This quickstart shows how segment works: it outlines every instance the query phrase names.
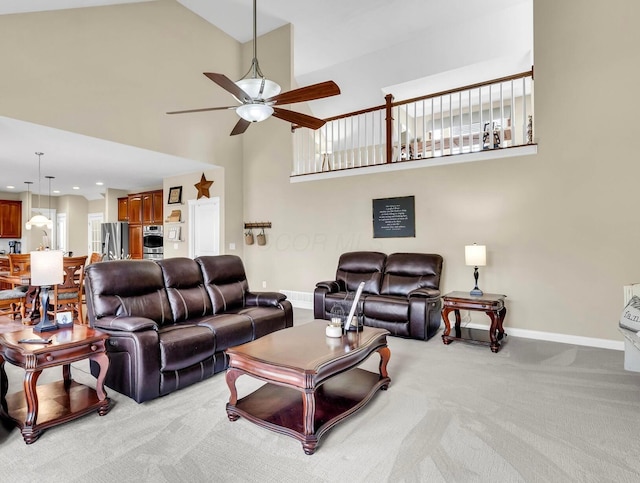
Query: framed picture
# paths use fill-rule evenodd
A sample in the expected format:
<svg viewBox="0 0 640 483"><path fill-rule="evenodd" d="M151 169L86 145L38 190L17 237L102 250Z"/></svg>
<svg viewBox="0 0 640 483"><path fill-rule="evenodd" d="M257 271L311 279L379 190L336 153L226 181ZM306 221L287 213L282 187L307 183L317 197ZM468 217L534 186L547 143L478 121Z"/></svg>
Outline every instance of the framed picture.
<svg viewBox="0 0 640 483"><path fill-rule="evenodd" d="M373 238L388 238L415 237L415 200L414 196L401 197L381 199L373 199Z"/></svg>
<svg viewBox="0 0 640 483"><path fill-rule="evenodd" d="M180 227L179 227L173 226L175 227L170 227L168 231L168 239L171 241L181 241L180 237L181 233Z"/></svg>
<svg viewBox="0 0 640 483"><path fill-rule="evenodd" d="M171 187L169 190L168 200L167 203L170 204L181 204L182 186L178 186L180 187Z"/></svg>

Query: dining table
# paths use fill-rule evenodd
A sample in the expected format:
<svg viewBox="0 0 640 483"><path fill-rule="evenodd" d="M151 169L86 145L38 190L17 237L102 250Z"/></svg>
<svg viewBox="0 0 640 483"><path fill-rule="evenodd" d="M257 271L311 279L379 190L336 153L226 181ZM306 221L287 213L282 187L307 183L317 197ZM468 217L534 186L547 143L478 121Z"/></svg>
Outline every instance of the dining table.
<svg viewBox="0 0 640 483"><path fill-rule="evenodd" d="M23 320L23 324L28 325L34 325L40 319L40 287L31 285L30 281L31 281L30 273L14 274L7 271L0 271L0 281L9 284L13 286L18 285L23 286L27 286L26 297L27 315L25 320Z"/></svg>

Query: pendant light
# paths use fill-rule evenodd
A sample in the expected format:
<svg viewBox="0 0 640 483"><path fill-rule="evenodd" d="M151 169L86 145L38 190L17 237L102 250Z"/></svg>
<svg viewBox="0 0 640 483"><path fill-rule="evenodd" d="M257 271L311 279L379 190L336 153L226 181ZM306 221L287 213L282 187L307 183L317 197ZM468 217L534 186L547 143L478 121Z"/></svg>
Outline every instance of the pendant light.
<svg viewBox="0 0 640 483"><path fill-rule="evenodd" d="M32 216L30 220L26 224L26 229L30 230L32 226L52 228L53 224L52 221L45 216L40 213ZM38 156L38 208L41 209L41 156L45 153L39 152L34 153Z"/></svg>

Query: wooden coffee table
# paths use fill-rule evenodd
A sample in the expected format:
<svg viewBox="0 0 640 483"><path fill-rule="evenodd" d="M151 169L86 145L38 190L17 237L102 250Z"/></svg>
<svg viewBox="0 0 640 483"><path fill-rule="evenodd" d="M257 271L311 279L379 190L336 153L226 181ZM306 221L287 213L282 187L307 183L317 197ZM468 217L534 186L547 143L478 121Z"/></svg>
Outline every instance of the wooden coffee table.
<svg viewBox="0 0 640 483"><path fill-rule="evenodd" d="M391 382L386 370L390 355L386 339L389 332L384 329L365 327L362 332L350 332L340 338L330 338L325 335L326 320L317 320L306 324L278 331L248 343L228 349L229 363L226 379L230 392L230 398L226 408L229 419L235 422L240 416L273 431L293 437L302 442L304 452L309 455L314 453L321 436L336 424L365 406L378 389L386 390ZM266 381L265 385L239 400L235 384L236 379L244 374ZM377 351L380 355L379 374L356 367Z"/></svg>
<svg viewBox="0 0 640 483"><path fill-rule="evenodd" d="M71 328L39 334L28 329L0 334L0 394L1 398L0 415L13 421L20 427L25 443L30 444L37 440L44 429L69 421L95 410L102 416L110 410L110 401L104 389L104 381L109 363L105 345L109 335L82 325L75 325ZM88 358L99 364L100 371L95 390L72 380L70 364ZM25 370L23 386L24 390L7 396L8 382L4 366L5 360ZM63 379L46 385L35 386L43 369L62 365ZM22 339L40 338L41 334L43 338L51 338L52 342L46 345L17 342Z"/></svg>

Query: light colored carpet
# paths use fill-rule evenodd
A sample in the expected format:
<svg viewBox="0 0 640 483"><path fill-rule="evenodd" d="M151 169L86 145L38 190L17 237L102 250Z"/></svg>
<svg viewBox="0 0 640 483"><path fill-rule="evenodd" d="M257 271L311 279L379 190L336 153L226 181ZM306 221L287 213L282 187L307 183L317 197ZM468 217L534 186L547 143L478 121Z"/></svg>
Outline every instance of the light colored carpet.
<svg viewBox="0 0 640 483"><path fill-rule="evenodd" d="M108 389L116 404L107 416L92 414L46 431L33 445L25 445L18 429L0 429L0 480L17 482L48 481L126 482L131 481L176 482L227 481L294 482L382 481L531 482L636 482L640 477L640 375L623 371L623 352L508 337L503 349L495 355L486 347L455 343L443 345L439 335L427 342L389 338L391 358L388 369L392 381L388 391L379 391L365 409L326 433L314 455L306 456L298 440L260 428L245 419L229 422L224 408L229 394L223 374L162 398L141 405ZM6 363L11 393L21 386L22 371ZM86 362L73 365L73 378L92 385ZM245 375L236 382L241 397L261 384ZM59 378L59 370L42 373L41 382ZM310 320L310 311L296 311L297 323ZM377 370L378 355L364 363L368 369Z"/></svg>

